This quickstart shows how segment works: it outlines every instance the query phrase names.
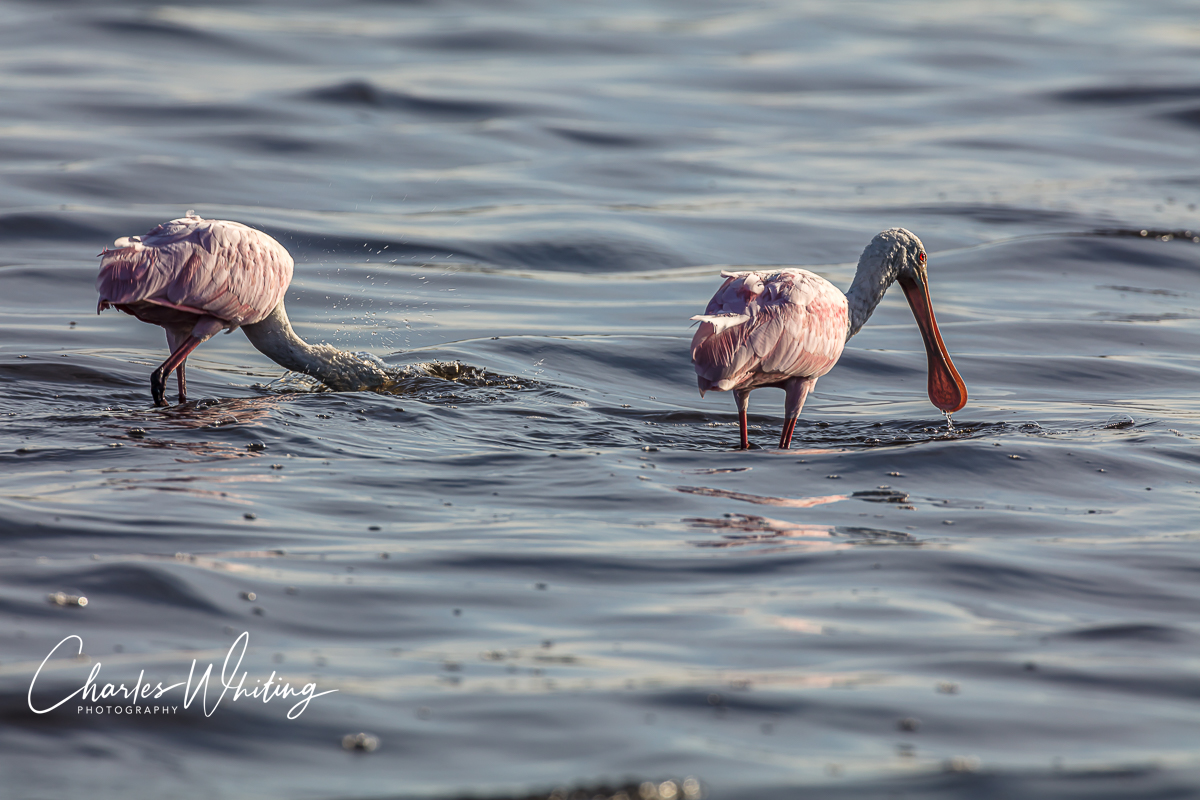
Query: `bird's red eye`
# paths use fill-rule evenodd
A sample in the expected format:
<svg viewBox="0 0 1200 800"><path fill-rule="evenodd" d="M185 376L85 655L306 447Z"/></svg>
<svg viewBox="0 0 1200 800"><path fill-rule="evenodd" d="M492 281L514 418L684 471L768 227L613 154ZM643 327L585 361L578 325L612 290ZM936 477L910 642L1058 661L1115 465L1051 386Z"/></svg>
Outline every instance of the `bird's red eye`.
<svg viewBox="0 0 1200 800"><path fill-rule="evenodd" d="M926 259L926 255L923 251L918 254L918 258L921 263L925 263Z"/></svg>

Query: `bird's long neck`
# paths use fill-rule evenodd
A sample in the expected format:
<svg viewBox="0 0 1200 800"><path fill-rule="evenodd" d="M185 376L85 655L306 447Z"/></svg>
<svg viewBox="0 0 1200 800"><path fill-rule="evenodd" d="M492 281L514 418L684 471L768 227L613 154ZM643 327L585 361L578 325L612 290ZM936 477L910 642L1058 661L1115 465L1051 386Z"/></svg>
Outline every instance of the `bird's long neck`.
<svg viewBox="0 0 1200 800"><path fill-rule="evenodd" d="M850 288L846 293L849 313L848 339L856 334L869 318L881 300L888 287L896 280L897 271L888 251L881 251L868 246L860 258L856 274Z"/></svg>
<svg viewBox="0 0 1200 800"><path fill-rule="evenodd" d="M292 330L282 299L269 316L260 322L241 327L255 348L287 369L314 377L335 391L353 391L375 388L384 384L388 378L387 373L378 365L352 354L327 345L309 345Z"/></svg>

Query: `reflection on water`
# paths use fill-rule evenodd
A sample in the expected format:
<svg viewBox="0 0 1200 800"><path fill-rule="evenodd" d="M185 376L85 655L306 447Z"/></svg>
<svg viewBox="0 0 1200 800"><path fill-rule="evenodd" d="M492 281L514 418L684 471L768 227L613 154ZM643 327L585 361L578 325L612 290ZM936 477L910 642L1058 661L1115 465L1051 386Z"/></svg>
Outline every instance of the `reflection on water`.
<svg viewBox="0 0 1200 800"><path fill-rule="evenodd" d="M816 497L800 498L765 497L727 490L702 487L678 486L676 490L684 493L735 500L757 504L797 508L808 508L819 505L836 502L846 499L846 495L832 495Z"/></svg>
<svg viewBox="0 0 1200 800"><path fill-rule="evenodd" d="M707 797L1187 797L1196 785L1193 664L1200 655L1195 524L1200 180L1193 166L1199 117L1190 3L729 3L487 4L256 4L244 8L0 2L0 422L0 699L0 771L16 796L547 797L685 795L692 775ZM928 403L922 341L899 294L887 297L807 403L790 450L738 451L733 399L696 394L687 320L728 269L802 265L848 288L863 240L892 224L913 229L929 247L932 302L973 398L951 423ZM263 228L297 259L287 308L301 335L384 364L392 379L381 392L334 392L268 362L239 334L214 338L188 360L193 403L150 408L147 373L164 358L160 332L94 313L95 253L115 238L191 209ZM92 665L132 685L141 670L185 679L193 658L219 661L243 630L251 637L243 670L337 688L297 720L245 699L204 715L98 716L72 708L35 716L26 707L31 672L65 636L84 638L83 656L50 658L39 691L68 694ZM780 395L764 391L749 407L755 439L778 437Z"/></svg>
<svg viewBox="0 0 1200 800"><path fill-rule="evenodd" d="M694 518L682 520L694 526L723 530L734 530L747 532L738 534L722 534L720 541L704 541L692 543L699 547L722 548L767 545L774 549L784 548L811 551L825 551L866 544L920 544L916 538L906 533L868 528L806 525L752 515L728 514L721 518Z"/></svg>

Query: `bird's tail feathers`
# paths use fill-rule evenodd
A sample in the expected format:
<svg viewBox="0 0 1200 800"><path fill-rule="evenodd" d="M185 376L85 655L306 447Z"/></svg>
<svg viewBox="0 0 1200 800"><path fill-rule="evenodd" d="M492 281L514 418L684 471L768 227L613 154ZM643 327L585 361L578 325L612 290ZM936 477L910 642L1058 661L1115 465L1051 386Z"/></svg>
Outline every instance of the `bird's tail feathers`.
<svg viewBox="0 0 1200 800"><path fill-rule="evenodd" d="M727 329L743 324L751 319L750 315L745 314L727 313L710 315L706 314L692 316L690 319L694 321L711 323L714 329L711 335L717 335Z"/></svg>
<svg viewBox="0 0 1200 800"><path fill-rule="evenodd" d="M115 304L133 302L155 294L167 281L166 276L158 273L154 268L156 259L154 250L138 243L128 246L122 246L102 253L99 273L97 277L96 286L102 302ZM117 240L118 246L126 240Z"/></svg>

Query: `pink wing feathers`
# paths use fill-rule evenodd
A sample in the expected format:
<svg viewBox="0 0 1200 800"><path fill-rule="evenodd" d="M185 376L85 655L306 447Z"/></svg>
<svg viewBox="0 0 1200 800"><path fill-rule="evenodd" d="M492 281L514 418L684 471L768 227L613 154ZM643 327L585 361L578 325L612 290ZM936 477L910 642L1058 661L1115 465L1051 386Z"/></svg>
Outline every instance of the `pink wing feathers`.
<svg viewBox="0 0 1200 800"><path fill-rule="evenodd" d="M144 236L126 237L114 242L117 249L104 251L97 283L99 308L142 301L218 318L230 328L262 321L283 297L292 277L293 260L281 245L266 234L236 222L204 219L191 215L162 224Z"/></svg>
<svg viewBox="0 0 1200 800"><path fill-rule="evenodd" d="M831 369L841 355L848 328L848 308L845 296L830 283L809 271L796 269L776 272L721 273L727 279L709 303L705 314L691 318L701 322L692 342L692 355L702 395L707 390L747 389L779 382L791 377L819 377Z"/></svg>

